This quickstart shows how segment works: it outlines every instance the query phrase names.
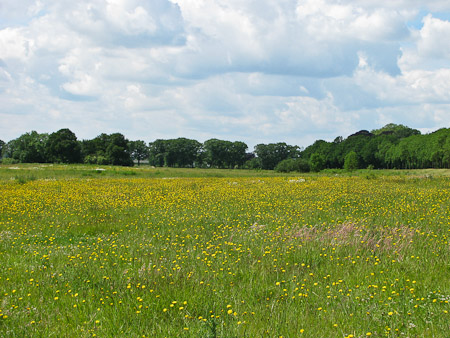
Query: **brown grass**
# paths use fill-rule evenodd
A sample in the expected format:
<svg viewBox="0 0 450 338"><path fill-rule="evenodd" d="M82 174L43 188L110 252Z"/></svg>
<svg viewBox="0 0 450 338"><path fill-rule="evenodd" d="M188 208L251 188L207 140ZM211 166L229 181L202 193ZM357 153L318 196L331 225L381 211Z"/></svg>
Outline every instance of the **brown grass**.
<svg viewBox="0 0 450 338"><path fill-rule="evenodd" d="M407 248L410 244L414 235L414 230L405 226L397 227L392 227L368 228L367 226L351 222L346 222L333 226L333 228L322 229L318 227L307 227L295 228L288 236L292 238L296 238L305 241L318 241L334 245L362 245L374 251L378 250L387 251L395 251L399 252Z"/></svg>

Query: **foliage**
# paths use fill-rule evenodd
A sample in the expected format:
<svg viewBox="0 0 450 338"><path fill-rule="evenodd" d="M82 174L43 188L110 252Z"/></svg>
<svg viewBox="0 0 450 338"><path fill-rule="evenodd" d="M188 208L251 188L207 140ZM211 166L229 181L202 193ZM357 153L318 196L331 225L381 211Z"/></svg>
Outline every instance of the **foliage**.
<svg viewBox="0 0 450 338"><path fill-rule="evenodd" d="M379 129L372 130L372 133L376 135L392 135L397 138L403 138L408 137L414 135L420 135L420 131L415 129L410 128L400 124L401 125L390 123Z"/></svg>
<svg viewBox="0 0 450 338"><path fill-rule="evenodd" d="M81 162L81 147L74 133L68 129L62 129L58 131L49 135L46 146L47 155L50 162L63 163L77 163Z"/></svg>
<svg viewBox="0 0 450 338"><path fill-rule="evenodd" d="M149 144L149 163L154 166L163 167L165 164L166 144L166 140L158 139Z"/></svg>
<svg viewBox="0 0 450 338"><path fill-rule="evenodd" d="M260 158L259 157L255 157L251 159L246 161L244 164L244 168L247 169L262 169L262 163Z"/></svg>
<svg viewBox="0 0 450 338"><path fill-rule="evenodd" d="M308 161L302 158L298 158L294 159L290 158L282 161L278 163L274 170L277 172L282 172L286 173L293 172L309 172L310 170L309 164Z"/></svg>
<svg viewBox="0 0 450 338"><path fill-rule="evenodd" d="M0 160L3 156L3 150L6 144L3 140L0 140Z"/></svg>
<svg viewBox="0 0 450 338"><path fill-rule="evenodd" d="M315 153L311 155L309 162L310 167L311 171L316 172L318 172L325 168L325 159L323 155L319 153Z"/></svg>
<svg viewBox="0 0 450 338"><path fill-rule="evenodd" d="M351 135L345 139L338 137L332 142L328 142L321 140L315 142L301 153L301 157L311 160L312 154L320 154L324 162L322 168L335 168L340 169L345 167L345 158L351 152L357 153L358 167L363 168L370 166L380 169L388 169L392 168L405 169L436 168L450 168L450 129L442 129L429 134L423 135L417 130L400 125L389 124L382 128L371 132L363 130Z"/></svg>
<svg viewBox="0 0 450 338"><path fill-rule="evenodd" d="M239 141L232 142L213 138L201 143L195 140L185 138L169 139L158 139L147 146L144 141L129 141L120 133L108 135L103 133L91 140L77 141L76 136L68 129L62 129L50 135L40 134L35 131L21 135L20 137L5 144L0 142L2 156L21 163L50 162L72 163L81 161L87 164L106 164L132 166L134 160L139 163L148 158L150 165L159 167L194 168L242 168L271 170L277 168L279 172L292 171L320 171L324 169L344 169L347 154L355 152L359 168L394 169L450 168L450 129L441 129L429 134L421 135L419 131L402 125L389 124L384 127L370 132L366 130L361 130L345 138L338 136L331 142L318 140L304 150L282 142L256 145L253 153L247 153L247 144Z"/></svg>
<svg viewBox="0 0 450 338"><path fill-rule="evenodd" d="M242 167L246 161L246 155L247 145L243 142L238 141L234 142L216 139L210 139L205 141L203 146L204 152L204 160L205 164L209 167L218 168L229 168Z"/></svg>
<svg viewBox="0 0 450 338"><path fill-rule="evenodd" d="M157 166L178 167L194 167L199 161L202 147L201 143L195 140L184 138L176 138L178 139L161 140L157 140L149 144L149 150L150 164Z"/></svg>
<svg viewBox="0 0 450 338"><path fill-rule="evenodd" d="M129 141L128 146L130 154L132 160L137 161L139 166L141 161L144 160L148 159L149 155L149 149L145 142L141 140L137 140L139 141Z"/></svg>
<svg viewBox="0 0 450 338"><path fill-rule="evenodd" d="M26 133L8 143L5 148L6 148L4 153L5 157L9 157L14 159L22 163L43 163L48 162L47 152L46 148L49 135L45 133L41 134L34 131L29 132L31 133Z"/></svg>
<svg viewBox="0 0 450 338"><path fill-rule="evenodd" d="M345 157L344 165L344 169L348 171L352 171L358 169L359 167L358 155L357 155L355 151L350 151Z"/></svg>
<svg viewBox="0 0 450 338"><path fill-rule="evenodd" d="M259 144L255 146L255 152L257 156L261 159L262 168L270 170L275 168L278 163L286 159L291 158L295 158L299 157L299 153L300 151L298 146L292 146L282 142L279 143Z"/></svg>
<svg viewBox="0 0 450 338"><path fill-rule="evenodd" d="M84 163L99 164L107 164L127 166L132 166L133 164L128 146L128 141L121 133L115 133L108 135L103 133L91 140L83 140L81 144L81 151Z"/></svg>
<svg viewBox="0 0 450 338"><path fill-rule="evenodd" d="M5 157L1 159L1 163L5 165L8 165L15 164L19 163L18 160L17 160L13 158Z"/></svg>
<svg viewBox="0 0 450 338"><path fill-rule="evenodd" d="M113 165L132 166L133 164L128 147L128 141L121 133L115 133L110 135L109 143L106 149L105 154L107 159L109 163Z"/></svg>

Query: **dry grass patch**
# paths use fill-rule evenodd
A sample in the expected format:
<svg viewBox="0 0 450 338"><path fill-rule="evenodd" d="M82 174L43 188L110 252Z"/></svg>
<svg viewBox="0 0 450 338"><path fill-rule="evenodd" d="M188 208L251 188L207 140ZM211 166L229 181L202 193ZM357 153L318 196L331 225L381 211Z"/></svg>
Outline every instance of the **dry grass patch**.
<svg viewBox="0 0 450 338"><path fill-rule="evenodd" d="M406 226L396 227L370 228L359 223L349 222L345 222L336 225L332 228L322 229L318 227L309 227L295 228L288 237L300 239L304 241L318 241L334 245L362 245L373 251L381 250L384 251L395 251L400 252L408 247L412 241L415 231Z"/></svg>

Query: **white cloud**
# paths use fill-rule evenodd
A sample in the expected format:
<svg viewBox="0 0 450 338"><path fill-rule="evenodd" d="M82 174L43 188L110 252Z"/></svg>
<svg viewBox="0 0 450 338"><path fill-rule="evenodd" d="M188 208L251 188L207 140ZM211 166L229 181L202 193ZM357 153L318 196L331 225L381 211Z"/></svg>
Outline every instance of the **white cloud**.
<svg viewBox="0 0 450 338"><path fill-rule="evenodd" d="M72 30L81 34L86 41L90 40L94 45L138 47L159 44L165 45L172 44L178 44L183 42L183 23L178 6L166 0L143 1L133 0L110 0L106 1L94 0L92 1L61 1L55 10L63 16L65 22Z"/></svg>
<svg viewBox="0 0 450 338"><path fill-rule="evenodd" d="M4 60L17 59L23 62L27 60L31 55L31 49L33 46L33 41L26 39L22 32L24 29L16 28L6 28L0 31L0 58Z"/></svg>
<svg viewBox="0 0 450 338"><path fill-rule="evenodd" d="M449 1L391 0L297 0L107 0L54 1L48 0L4 0L0 6L0 114L8 123L0 125L1 138L10 139L39 126L49 132L68 126L81 138L94 137L102 132L120 131L131 138L151 139L184 136L204 140L211 137L242 140L251 145L262 142L286 141L305 146L316 138L332 139L338 135L347 135L359 129L372 129L386 122L413 123L413 127L431 128L445 125L450 119L447 108L450 103L450 45L445 42L450 33L450 22L432 11L450 11ZM22 123L21 128L8 128L9 123ZM421 28L410 24L423 19Z"/></svg>
<svg viewBox="0 0 450 338"><path fill-rule="evenodd" d="M447 41L450 35L450 22L438 19L429 14L424 18L423 22L424 24L422 29L420 30L417 45L418 51L420 56L425 57L449 59L450 55L450 45Z"/></svg>

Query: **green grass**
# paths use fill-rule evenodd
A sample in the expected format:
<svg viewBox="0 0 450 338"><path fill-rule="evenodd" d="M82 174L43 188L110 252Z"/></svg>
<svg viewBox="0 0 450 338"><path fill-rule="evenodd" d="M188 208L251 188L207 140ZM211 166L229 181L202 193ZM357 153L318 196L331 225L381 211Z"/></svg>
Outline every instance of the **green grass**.
<svg viewBox="0 0 450 338"><path fill-rule="evenodd" d="M281 175L271 172L228 170L105 167L101 172L94 166L54 166L21 165L0 167L0 337L9 337L352 337L446 337L450 329L450 262L449 257L450 203L448 171L368 171Z"/></svg>
<svg viewBox="0 0 450 338"><path fill-rule="evenodd" d="M144 165L132 167L102 166L96 165L69 165L47 164L26 164L0 165L0 180L6 180L24 177L22 178L33 177L39 179L57 179L80 178L107 178L125 176L135 176L141 178L183 177L263 177L286 176L294 176L299 174L278 174L273 171L263 170L220 169L182 168L153 167Z"/></svg>

